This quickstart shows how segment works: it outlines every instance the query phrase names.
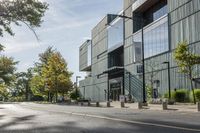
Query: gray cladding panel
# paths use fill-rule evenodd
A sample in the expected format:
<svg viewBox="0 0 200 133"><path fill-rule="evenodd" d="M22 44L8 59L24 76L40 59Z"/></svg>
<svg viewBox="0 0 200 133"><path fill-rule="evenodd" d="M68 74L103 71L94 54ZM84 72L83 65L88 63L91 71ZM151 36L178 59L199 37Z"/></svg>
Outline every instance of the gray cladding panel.
<svg viewBox="0 0 200 133"><path fill-rule="evenodd" d="M79 51L79 70L82 71L88 67L88 46L91 45L91 41L89 40L85 42L80 46Z"/></svg>

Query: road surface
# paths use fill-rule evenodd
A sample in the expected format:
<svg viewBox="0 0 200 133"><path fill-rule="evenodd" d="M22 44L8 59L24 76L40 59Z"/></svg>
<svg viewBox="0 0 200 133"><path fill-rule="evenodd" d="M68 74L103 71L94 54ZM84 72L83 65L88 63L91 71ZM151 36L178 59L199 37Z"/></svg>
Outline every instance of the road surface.
<svg viewBox="0 0 200 133"><path fill-rule="evenodd" d="M84 107L75 106L57 105L46 104L24 103L17 103L13 104L0 104L0 133L200 133L200 113L189 113L170 111L160 111L140 110L122 109L106 108Z"/></svg>

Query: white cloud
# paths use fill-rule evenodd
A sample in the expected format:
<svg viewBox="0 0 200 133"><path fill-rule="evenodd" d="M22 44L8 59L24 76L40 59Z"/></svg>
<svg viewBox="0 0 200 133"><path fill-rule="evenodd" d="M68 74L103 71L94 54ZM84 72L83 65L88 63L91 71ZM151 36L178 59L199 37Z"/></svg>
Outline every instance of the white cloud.
<svg viewBox="0 0 200 133"><path fill-rule="evenodd" d="M27 42L23 43L17 43L13 41L14 42L6 43L5 48L5 52L4 53L8 54L13 53L24 52L22 51L33 49L40 47L40 44L38 43Z"/></svg>

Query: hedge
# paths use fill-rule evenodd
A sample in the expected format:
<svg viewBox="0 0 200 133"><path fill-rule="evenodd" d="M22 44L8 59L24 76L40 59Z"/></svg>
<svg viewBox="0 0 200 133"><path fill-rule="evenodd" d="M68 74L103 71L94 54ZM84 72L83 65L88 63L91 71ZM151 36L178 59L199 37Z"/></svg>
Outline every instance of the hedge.
<svg viewBox="0 0 200 133"><path fill-rule="evenodd" d="M196 102L200 102L200 89L195 89L194 92L196 100ZM193 102L193 94L191 90L190 95L190 101Z"/></svg>
<svg viewBox="0 0 200 133"><path fill-rule="evenodd" d="M171 96L172 100L175 100L177 102L193 102L193 95L192 90L184 89L177 89L179 90L173 91L171 92ZM200 102L200 89L194 89L195 96L196 100L196 102ZM168 92L163 95L164 98L168 98Z"/></svg>
<svg viewBox="0 0 200 133"><path fill-rule="evenodd" d="M190 91L186 89L179 89L175 91L171 91L171 99L176 101L177 102L189 102L190 100ZM170 94L166 93L164 94L164 98L168 98L168 95Z"/></svg>

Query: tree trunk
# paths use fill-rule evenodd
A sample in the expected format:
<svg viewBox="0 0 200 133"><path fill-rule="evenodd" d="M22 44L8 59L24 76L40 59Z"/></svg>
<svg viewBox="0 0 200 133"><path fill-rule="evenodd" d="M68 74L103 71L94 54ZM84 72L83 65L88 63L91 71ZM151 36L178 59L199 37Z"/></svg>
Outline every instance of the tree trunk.
<svg viewBox="0 0 200 133"><path fill-rule="evenodd" d="M50 95L50 100L51 104L53 102L53 98L54 96L51 92Z"/></svg>
<svg viewBox="0 0 200 133"><path fill-rule="evenodd" d="M192 70L193 69L189 68L189 75L191 86L191 88L193 95L194 104L196 104L196 100L194 90L193 83L192 78L193 80L192 75Z"/></svg>
<svg viewBox="0 0 200 133"><path fill-rule="evenodd" d="M194 104L196 104L196 99L194 91L193 83L192 79L190 79L191 83L191 87L193 95Z"/></svg>
<svg viewBox="0 0 200 133"><path fill-rule="evenodd" d="M48 90L47 96L48 94L47 98L47 102L50 102L50 92Z"/></svg>
<svg viewBox="0 0 200 133"><path fill-rule="evenodd" d="M56 104L58 101L58 92L56 90Z"/></svg>

